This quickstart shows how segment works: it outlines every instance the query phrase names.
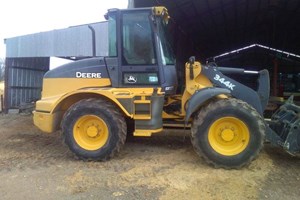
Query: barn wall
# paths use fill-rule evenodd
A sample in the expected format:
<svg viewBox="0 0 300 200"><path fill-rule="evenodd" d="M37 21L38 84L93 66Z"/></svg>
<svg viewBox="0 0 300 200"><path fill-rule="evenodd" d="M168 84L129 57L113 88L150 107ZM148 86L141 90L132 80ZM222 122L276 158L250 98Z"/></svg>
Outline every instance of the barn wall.
<svg viewBox="0 0 300 200"><path fill-rule="evenodd" d="M6 113L9 109L20 108L20 105L24 104L29 103L36 100L41 98L42 82L43 76L49 69L49 57L43 57L39 58L6 58L5 77L5 87L4 106L4 110Z"/></svg>

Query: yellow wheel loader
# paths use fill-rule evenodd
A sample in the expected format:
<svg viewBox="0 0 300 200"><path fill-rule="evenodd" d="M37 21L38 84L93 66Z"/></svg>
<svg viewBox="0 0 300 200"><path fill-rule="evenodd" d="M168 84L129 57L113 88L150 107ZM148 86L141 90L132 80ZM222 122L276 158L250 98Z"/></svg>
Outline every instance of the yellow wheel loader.
<svg viewBox="0 0 300 200"><path fill-rule="evenodd" d="M209 163L216 167L231 168L239 168L246 165L256 158L262 147L265 137L266 129L271 129L266 124L262 116L269 97L269 77L267 69L257 72L258 78L258 88L254 90L240 83L225 75L229 73L244 74L248 72L242 69L216 67L208 65L202 65L192 56L185 65L185 79L184 92L178 93L178 78L173 54L169 42L167 29L169 17L167 9L163 7L146 8L122 10L118 9L109 10L106 16L109 28L109 57L95 57L81 60L61 66L46 73L43 80L42 100L37 101L34 116L34 124L45 132L51 133L61 128L65 142L72 152L82 159L87 160L106 160L118 153L125 142L127 134L132 134L136 136L150 136L163 130L164 126L186 127L191 125L191 138L195 151Z"/></svg>

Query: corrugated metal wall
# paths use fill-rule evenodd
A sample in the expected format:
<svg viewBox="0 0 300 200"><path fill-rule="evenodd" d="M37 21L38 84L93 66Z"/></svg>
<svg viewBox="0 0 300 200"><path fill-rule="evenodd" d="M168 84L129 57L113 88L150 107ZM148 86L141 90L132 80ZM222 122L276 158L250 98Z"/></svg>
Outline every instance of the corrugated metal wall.
<svg viewBox="0 0 300 200"><path fill-rule="evenodd" d="M21 104L25 103L29 103L41 98L42 82L43 76L49 69L49 57L41 57L39 58L6 58L5 77L5 89L4 110L6 111L12 108L19 108Z"/></svg>
<svg viewBox="0 0 300 200"><path fill-rule="evenodd" d="M108 22L100 22L91 24L77 26L68 28L32 34L5 39L6 49L6 57L86 57L93 56L93 45L95 45L96 51L96 56L108 56ZM93 32L91 28L95 31L95 37L93 41Z"/></svg>

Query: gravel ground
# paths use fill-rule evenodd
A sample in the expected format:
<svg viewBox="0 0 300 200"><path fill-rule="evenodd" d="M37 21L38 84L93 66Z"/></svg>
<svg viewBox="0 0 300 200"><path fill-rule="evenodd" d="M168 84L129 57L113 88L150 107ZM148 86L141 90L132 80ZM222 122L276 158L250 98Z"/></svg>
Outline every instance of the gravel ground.
<svg viewBox="0 0 300 200"><path fill-rule="evenodd" d="M300 193L299 187L300 183L300 159L292 157L280 149L266 145L259 157L247 167L240 170L232 170L214 169L206 164L203 159L198 157L194 152L187 134L190 131L174 130L167 130L162 133L150 138L128 138L124 148L119 155L106 162L84 162L76 159L61 140L60 132L49 134L41 133L33 124L31 115L24 116L20 115L0 115L0 189L1 199L125 199L129 200L138 199L231 199L299 199Z"/></svg>

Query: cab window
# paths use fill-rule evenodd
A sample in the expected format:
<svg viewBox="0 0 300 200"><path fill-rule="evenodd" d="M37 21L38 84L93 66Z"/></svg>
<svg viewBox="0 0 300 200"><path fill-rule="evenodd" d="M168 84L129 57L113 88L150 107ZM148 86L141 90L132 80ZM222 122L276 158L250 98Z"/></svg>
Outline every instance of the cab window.
<svg viewBox="0 0 300 200"><path fill-rule="evenodd" d="M150 14L149 11L137 11L139 12L123 13L122 30L122 55L123 53L122 59L123 65L153 65L157 63L155 56L154 45L154 41L151 27L149 17Z"/></svg>

